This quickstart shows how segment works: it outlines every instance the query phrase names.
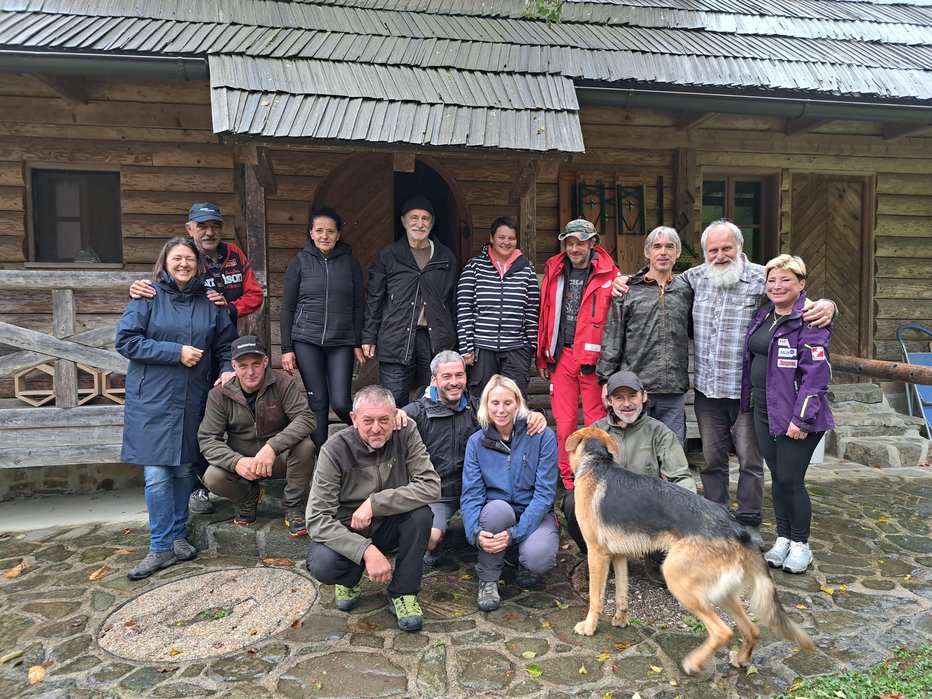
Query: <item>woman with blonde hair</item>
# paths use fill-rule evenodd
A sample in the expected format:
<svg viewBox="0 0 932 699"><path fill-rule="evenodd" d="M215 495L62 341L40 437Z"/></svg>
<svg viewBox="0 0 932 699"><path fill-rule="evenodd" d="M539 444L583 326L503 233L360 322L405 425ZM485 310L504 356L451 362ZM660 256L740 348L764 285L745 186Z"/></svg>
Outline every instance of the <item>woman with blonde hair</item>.
<svg viewBox="0 0 932 699"><path fill-rule="evenodd" d="M831 337L831 327L817 328L805 322L802 317L806 306L806 266L801 258L785 254L772 259L766 266L766 292L770 302L761 309L749 327L746 337L742 379L742 412L753 411L755 432L760 450L772 474L772 497L778 537L774 545L765 555L768 564L791 573L804 573L812 561L810 545L811 504L804 480L813 453L825 430L835 427L826 392L831 375L828 348Z"/></svg>
<svg viewBox="0 0 932 699"><path fill-rule="evenodd" d="M477 417L481 428L468 440L464 464L461 509L465 533L469 542L479 549L476 572L479 583L477 605L482 612L497 609L500 603L498 585L507 549L517 546L519 561L517 583L523 587L532 587L540 582L540 577L555 565L559 541L558 524L553 510L558 474L556 439L550 429L529 437L527 430L527 407L519 387L512 379L496 374L491 377L482 394Z"/></svg>

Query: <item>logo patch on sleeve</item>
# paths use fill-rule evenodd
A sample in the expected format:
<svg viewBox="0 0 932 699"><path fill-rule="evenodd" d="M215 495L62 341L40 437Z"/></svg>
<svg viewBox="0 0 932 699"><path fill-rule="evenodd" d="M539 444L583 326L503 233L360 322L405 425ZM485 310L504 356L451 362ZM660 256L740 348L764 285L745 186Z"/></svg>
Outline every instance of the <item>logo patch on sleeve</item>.
<svg viewBox="0 0 932 699"><path fill-rule="evenodd" d="M792 347L778 347L778 357L785 358L795 358L797 355L797 349Z"/></svg>
<svg viewBox="0 0 932 699"><path fill-rule="evenodd" d="M777 359L777 368L797 368L798 363L796 359Z"/></svg>
<svg viewBox="0 0 932 699"><path fill-rule="evenodd" d="M811 353L813 361L826 361L825 348L821 346L811 346Z"/></svg>
<svg viewBox="0 0 932 699"><path fill-rule="evenodd" d="M790 343L788 338L778 338L777 342L778 346L785 347L789 347Z"/></svg>

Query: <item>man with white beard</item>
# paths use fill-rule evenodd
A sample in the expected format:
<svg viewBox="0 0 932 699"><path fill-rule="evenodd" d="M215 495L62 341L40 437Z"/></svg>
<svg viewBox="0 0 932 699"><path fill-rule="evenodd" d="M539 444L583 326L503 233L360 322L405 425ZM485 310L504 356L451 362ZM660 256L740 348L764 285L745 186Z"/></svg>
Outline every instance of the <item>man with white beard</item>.
<svg viewBox="0 0 932 699"><path fill-rule="evenodd" d="M705 498L729 507L729 451L734 447L739 463L735 518L741 523L756 529L760 525L763 494L763 463L754 433L752 413L741 414L739 405L742 374L743 341L753 315L766 299L766 274L763 266L750 262L743 252L743 236L739 227L727 220L717 220L708 225L701 235L701 244L705 257L705 264L689 269L681 275L693 287L694 361L695 410L706 464L700 472ZM811 305L803 316L807 322L818 327L826 326L834 317L835 307L831 301L821 300Z"/></svg>

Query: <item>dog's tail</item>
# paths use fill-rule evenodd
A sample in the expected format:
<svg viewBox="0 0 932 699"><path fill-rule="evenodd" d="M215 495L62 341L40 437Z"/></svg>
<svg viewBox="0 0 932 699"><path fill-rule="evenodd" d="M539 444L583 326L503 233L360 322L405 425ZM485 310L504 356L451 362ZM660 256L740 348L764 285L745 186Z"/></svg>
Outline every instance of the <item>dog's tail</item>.
<svg viewBox="0 0 932 699"><path fill-rule="evenodd" d="M813 650L812 640L804 630L790 618L780 601L768 567L761 553L757 551L746 550L745 561L745 569L753 581L753 589L750 603L753 610L765 624L783 638L794 643L800 648L808 652Z"/></svg>

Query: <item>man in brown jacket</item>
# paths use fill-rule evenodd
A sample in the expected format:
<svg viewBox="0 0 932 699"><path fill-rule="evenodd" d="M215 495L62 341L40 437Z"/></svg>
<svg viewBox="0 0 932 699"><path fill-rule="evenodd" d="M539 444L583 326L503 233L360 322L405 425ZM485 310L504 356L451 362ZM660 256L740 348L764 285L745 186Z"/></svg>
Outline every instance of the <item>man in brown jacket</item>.
<svg viewBox="0 0 932 699"><path fill-rule="evenodd" d="M203 480L211 492L236 502L235 523L247 526L255 522L258 506L265 496L261 480L267 478L286 478L283 501L286 512L285 523L293 536L307 535L307 527L304 515L315 458L315 449L310 437L316 426L316 420L308 405L306 395L288 375L269 368L269 359L260 340L254 336L244 336L232 342L232 363L236 376L223 385L213 388L209 393L204 417L198 431L199 446L209 465Z"/></svg>
<svg viewBox="0 0 932 699"><path fill-rule="evenodd" d="M311 543L307 558L307 571L321 583L335 585L336 607L342 611L349 611L356 607L361 591L359 583L364 571L372 582L387 583L388 608L403 631L419 631L422 627L422 612L416 598L421 586L423 556L427 548L433 517L429 505L440 497L440 481L413 421L394 431L395 403L392 393L381 385L364 387L354 396L352 415L353 426L345 428L330 438L322 447L308 502L307 515ZM396 549L395 572L384 554Z"/></svg>

